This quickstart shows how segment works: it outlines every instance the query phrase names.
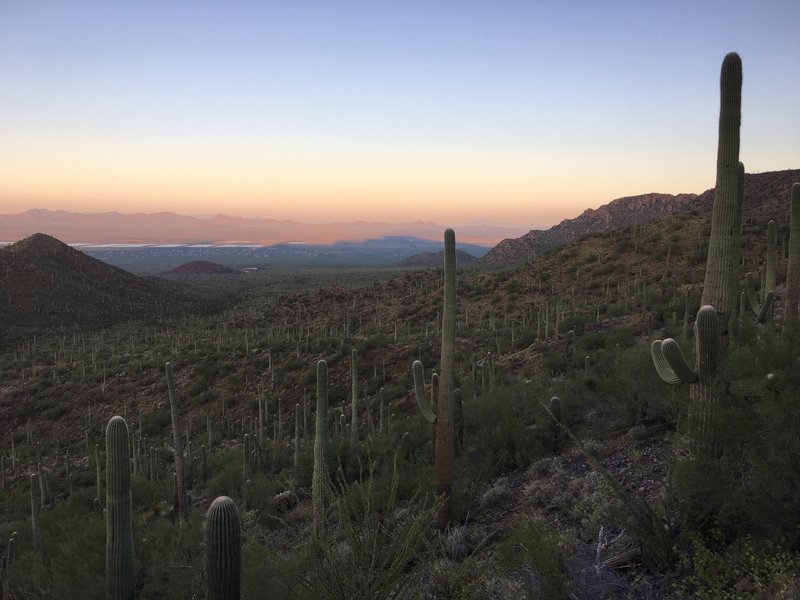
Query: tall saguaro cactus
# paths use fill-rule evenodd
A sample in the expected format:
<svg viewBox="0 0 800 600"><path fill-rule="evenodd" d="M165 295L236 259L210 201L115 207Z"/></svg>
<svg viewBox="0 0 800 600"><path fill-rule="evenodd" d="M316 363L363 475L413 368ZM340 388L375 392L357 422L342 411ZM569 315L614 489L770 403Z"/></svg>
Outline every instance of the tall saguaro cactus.
<svg viewBox="0 0 800 600"><path fill-rule="evenodd" d="M358 442L357 406L358 402L358 390L357 379L358 375L357 364L357 352L354 347L352 350L351 375L351 419L350 442L351 446L355 448Z"/></svg>
<svg viewBox="0 0 800 600"><path fill-rule="evenodd" d="M791 190L790 229L788 252L788 260L786 280L786 295L784 315L786 319L797 317L800 306L800 183L793 183Z"/></svg>
<svg viewBox="0 0 800 600"><path fill-rule="evenodd" d="M743 169L739 162L741 111L742 65L738 54L730 53L724 58L721 70L720 85L721 102L720 109L715 198L712 215L712 224L702 299L701 304L714 306L719 314L723 332L727 330L728 317L734 314L738 299L741 247L741 196L739 186L743 184Z"/></svg>
<svg viewBox="0 0 800 600"><path fill-rule="evenodd" d="M241 526L239 514L235 502L226 496L220 496L213 501L206 515L206 530L205 534L206 554L206 570L208 581L208 600L239 600L241 580Z"/></svg>
<svg viewBox="0 0 800 600"><path fill-rule="evenodd" d="M178 400L174 382L172 367L171 363L167 362L165 367L168 390L173 436L173 450L175 466L179 520L181 524L185 523L188 519L188 506L185 487L183 462L180 429L180 420Z"/></svg>
<svg viewBox="0 0 800 600"><path fill-rule="evenodd" d="M444 236L444 303L442 319L442 343L437 404L435 459L435 483L437 492L444 496L444 502L438 514L437 523L438 527L443 529L449 524L452 510L452 492L455 446L455 344L456 322L456 267L455 234L452 229L446 229Z"/></svg>
<svg viewBox="0 0 800 600"><path fill-rule="evenodd" d="M39 500L36 491L38 488L38 475L34 473L30 475L29 479L30 483L31 522L32 534L32 544L35 555L40 559L42 554L42 543L41 530L39 522Z"/></svg>
<svg viewBox="0 0 800 600"><path fill-rule="evenodd" d="M717 451L717 434L718 406L724 389L717 375L724 350L724 335L737 306L741 250L742 205L744 193L744 167L739 161L741 112L742 63L737 53L729 53L723 60L720 79L720 107L716 186L702 303L695 325L696 366L693 370L688 366L676 341L671 339L653 341L651 353L656 370L664 381L671 384L690 383L689 434L693 455L714 459Z"/></svg>
<svg viewBox="0 0 800 600"><path fill-rule="evenodd" d="M134 594L132 515L132 499L130 481L130 466L128 440L128 425L122 417L114 416L109 420L106 430L106 524L107 531L106 544L106 600L133 600Z"/></svg>
<svg viewBox="0 0 800 600"><path fill-rule="evenodd" d="M328 486L327 448L328 444L328 419L327 364L325 360L320 360L317 365L317 398L314 452L314 462L312 480L313 531L316 536L320 535L323 529L325 514L325 496Z"/></svg>

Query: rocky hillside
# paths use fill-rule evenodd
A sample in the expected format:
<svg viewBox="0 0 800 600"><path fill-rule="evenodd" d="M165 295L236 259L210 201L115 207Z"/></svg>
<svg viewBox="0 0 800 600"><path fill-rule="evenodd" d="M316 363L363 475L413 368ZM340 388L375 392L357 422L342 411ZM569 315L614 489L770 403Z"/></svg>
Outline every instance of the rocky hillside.
<svg viewBox="0 0 800 600"><path fill-rule="evenodd" d="M50 236L39 233L0 249L0 289L2 293L3 309L0 313L0 343L5 343L17 336L45 328L65 330L86 330L131 319L171 316L208 308L208 303L187 287L161 280L139 277L90 257Z"/></svg>
<svg viewBox="0 0 800 600"><path fill-rule="evenodd" d="M407 268L431 268L442 267L444 263L443 251L438 252L422 252L409 257L399 262L396 266ZM459 267L463 267L469 265L478 261L478 258L462 250L456 250L456 259Z"/></svg>
<svg viewBox="0 0 800 600"><path fill-rule="evenodd" d="M625 227L652 222L670 214L695 211L702 213L710 212L713 205L714 190L710 189L698 195L689 193L676 195L653 193L617 199L596 209L588 209L575 219L568 219L547 230L533 230L521 237L502 241L480 260L484 264L502 266L525 260L535 254L573 243L588 235L607 232ZM800 169L746 175L744 216L758 221L774 219L780 224L788 223L788 206L791 184L800 180Z"/></svg>

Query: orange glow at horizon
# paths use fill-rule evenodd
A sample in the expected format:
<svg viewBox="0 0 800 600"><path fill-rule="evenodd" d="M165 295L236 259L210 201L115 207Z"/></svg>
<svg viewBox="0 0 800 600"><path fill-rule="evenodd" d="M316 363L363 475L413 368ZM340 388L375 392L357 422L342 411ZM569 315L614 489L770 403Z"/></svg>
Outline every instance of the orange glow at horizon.
<svg viewBox="0 0 800 600"><path fill-rule="evenodd" d="M86 212L169 212L198 215L224 214L233 216L290 219L308 223L357 221L406 222L421 220L453 225L485 220L498 224L528 224L532 227L548 226L622 196L653 192L701 192L714 184L708 169L695 173L684 171L681 183L695 181L688 189L673 189L660 164L641 164L621 178L610 157L592 162L592 169L559 163L559 156L546 157L499 150L484 155L452 149L446 156L434 151L409 156L402 153L312 152L304 147L282 155L270 149L234 156L180 148L159 147L105 148L49 145L36 148L33 144L12 155L0 156L0 213L20 212L32 208Z"/></svg>

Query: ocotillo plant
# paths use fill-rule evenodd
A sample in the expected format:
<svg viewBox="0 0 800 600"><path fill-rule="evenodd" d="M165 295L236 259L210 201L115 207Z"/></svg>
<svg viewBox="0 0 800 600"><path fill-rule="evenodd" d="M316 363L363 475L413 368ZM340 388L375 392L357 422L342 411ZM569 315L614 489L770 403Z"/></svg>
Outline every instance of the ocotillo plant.
<svg viewBox="0 0 800 600"><path fill-rule="evenodd" d="M444 303L442 319L442 343L439 378L439 392L437 400L435 463L435 481L437 492L445 497L437 518L437 526L442 529L446 528L450 521L452 510L452 490L455 448L455 343L456 321L456 267L455 234L452 229L446 229L444 236Z"/></svg>
<svg viewBox="0 0 800 600"><path fill-rule="evenodd" d="M797 318L800 307L800 183L793 183L791 190L790 223L790 230L788 248L788 261L786 279L786 294L784 318Z"/></svg>
<svg viewBox="0 0 800 600"><path fill-rule="evenodd" d="M205 543L206 547L206 571L208 583L208 600L239 600L241 580L241 523L236 505L228 496L220 496L213 501L206 515Z"/></svg>
<svg viewBox="0 0 800 600"><path fill-rule="evenodd" d="M178 511L179 519L181 524L185 523L188 519L188 505L186 496L180 432L180 421L178 399L174 383L173 373L171 363L167 362L165 367L168 390L173 436L173 451L174 457L177 489Z"/></svg>
<svg viewBox="0 0 800 600"><path fill-rule="evenodd" d="M726 333L729 317L734 314L738 296L741 248L741 214L742 210L739 188L739 182L742 171L739 161L741 111L742 62L737 53L730 53L724 58L721 70L720 85L721 102L720 106L716 186L703 292L701 304L714 306L720 317L722 331Z"/></svg>
<svg viewBox="0 0 800 600"><path fill-rule="evenodd" d="M106 430L106 524L107 531L106 544L106 600L133 600L134 594L132 515L132 499L130 483L130 467L128 441L128 428L124 418L115 415L109 421Z"/></svg>
<svg viewBox="0 0 800 600"><path fill-rule="evenodd" d="M317 396L316 419L312 486L313 531L316 536L320 536L324 527L325 511L325 497L328 487L327 447L328 443L328 402L327 379L327 362L321 359L317 365Z"/></svg>

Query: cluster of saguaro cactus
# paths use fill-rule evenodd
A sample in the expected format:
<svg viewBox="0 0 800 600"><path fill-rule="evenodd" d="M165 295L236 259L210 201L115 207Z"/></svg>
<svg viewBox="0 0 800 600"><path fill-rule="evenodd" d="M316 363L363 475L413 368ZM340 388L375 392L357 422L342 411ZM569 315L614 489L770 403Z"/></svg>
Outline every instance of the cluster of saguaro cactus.
<svg viewBox="0 0 800 600"><path fill-rule="evenodd" d="M240 600L241 566L241 527L239 515L235 502L226 496L220 496L213 501L206 515L205 543L206 547L206 570L208 585L208 600Z"/></svg>
<svg viewBox="0 0 800 600"><path fill-rule="evenodd" d="M173 451L175 464L176 482L177 487L176 489L179 519L181 523L185 523L188 519L188 504L186 494L180 431L180 422L178 398L174 382L172 367L171 363L167 362L165 367L168 391L173 435Z"/></svg>
<svg viewBox="0 0 800 600"><path fill-rule="evenodd" d="M316 419L314 450L314 460L312 480L312 496L313 530L315 535L319 536L323 530L325 515L325 497L329 484L328 479L329 475L327 463L328 445L328 415L327 364L325 360L320 360L317 365L317 396Z"/></svg>
<svg viewBox="0 0 800 600"><path fill-rule="evenodd" d="M127 422L120 416L114 416L109 420L106 431L106 598L110 600L133 600L134 594L132 515L132 499L130 481L130 466Z"/></svg>

